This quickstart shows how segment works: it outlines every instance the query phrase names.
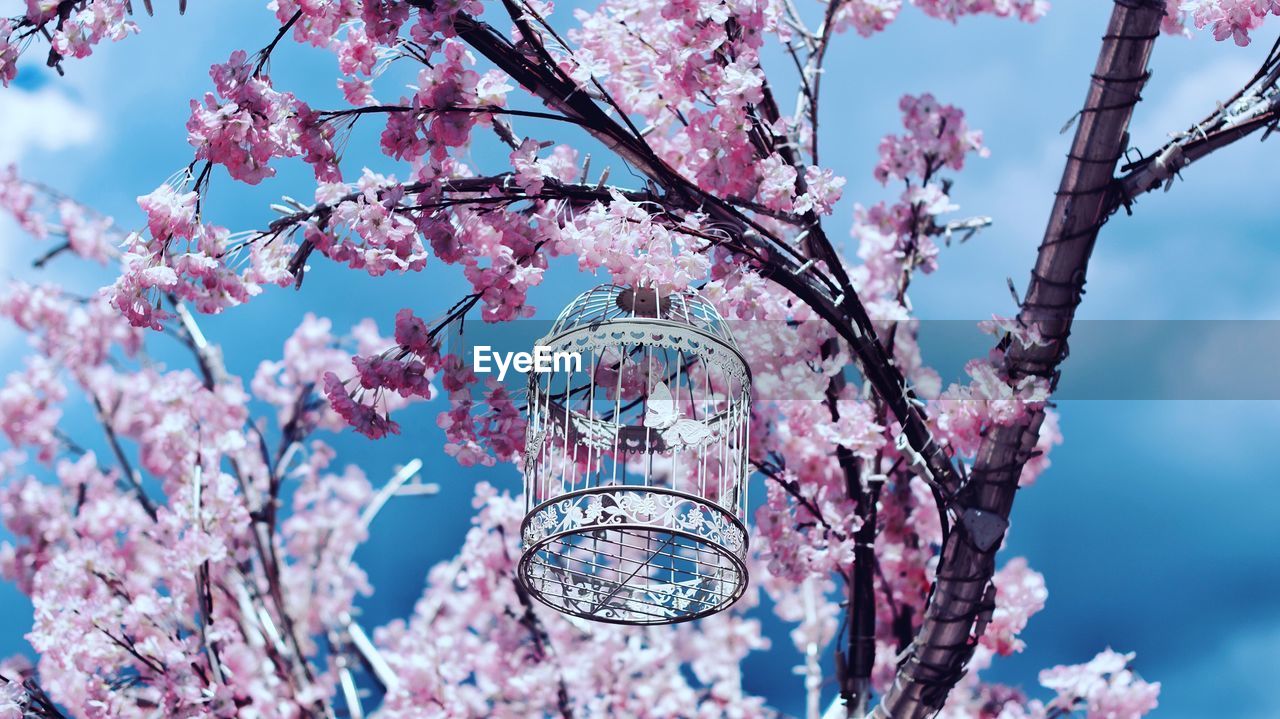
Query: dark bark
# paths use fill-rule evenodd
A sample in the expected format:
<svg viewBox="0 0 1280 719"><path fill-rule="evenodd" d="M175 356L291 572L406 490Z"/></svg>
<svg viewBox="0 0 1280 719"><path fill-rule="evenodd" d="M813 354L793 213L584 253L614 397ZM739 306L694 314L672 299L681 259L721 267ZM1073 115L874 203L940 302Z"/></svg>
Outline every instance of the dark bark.
<svg viewBox="0 0 1280 719"><path fill-rule="evenodd" d="M1083 290L1087 265L1100 227L1114 207L1117 185L1113 173L1126 145L1129 120L1147 76L1147 63L1163 17L1164 3L1158 0L1128 0L1115 3L1050 218L1019 316L1026 325L1036 325L1049 342L1028 348L1016 342L1008 344L1003 366L1011 381L1038 375L1055 384L1059 365L1067 354L1067 339ZM957 495L954 508L961 519L944 544L937 577L922 626L899 670L894 684L872 716L881 719L914 719L931 716L942 708L950 690L963 675L983 627L982 616L991 608L995 560L1024 464L1031 456L1044 414L1038 410L1015 424L993 428L983 440L970 480Z"/></svg>

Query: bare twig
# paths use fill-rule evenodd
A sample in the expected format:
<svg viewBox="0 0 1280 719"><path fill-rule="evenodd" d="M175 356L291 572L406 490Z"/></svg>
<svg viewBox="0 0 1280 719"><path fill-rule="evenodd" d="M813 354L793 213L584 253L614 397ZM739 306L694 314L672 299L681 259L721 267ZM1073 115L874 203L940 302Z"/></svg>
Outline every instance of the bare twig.
<svg viewBox="0 0 1280 719"><path fill-rule="evenodd" d="M1250 81L1225 102L1219 103L1216 109L1186 131L1179 133L1161 148L1148 156L1122 166L1117 188L1108 210L1113 212L1122 206L1129 208L1138 196L1161 187L1168 189L1180 170L1215 151L1265 128L1264 139L1275 129L1280 119L1280 39L1278 39L1265 61Z"/></svg>
<svg viewBox="0 0 1280 719"><path fill-rule="evenodd" d="M209 562L207 558L198 568L195 582L197 597L197 619L201 644L207 654L208 662L214 677L220 683L225 683L222 667L216 644L209 639L208 626L213 620L213 597L210 583ZM203 475L201 466L197 463L192 474L192 499L194 522L203 531L202 504Z"/></svg>
<svg viewBox="0 0 1280 719"><path fill-rule="evenodd" d="M133 467L128 458L111 422L111 418L97 395L89 394L98 420L103 427L109 445L119 464L123 477L135 494L140 504L144 510L153 521L157 519L157 511L153 502L146 494L142 485L141 476Z"/></svg>

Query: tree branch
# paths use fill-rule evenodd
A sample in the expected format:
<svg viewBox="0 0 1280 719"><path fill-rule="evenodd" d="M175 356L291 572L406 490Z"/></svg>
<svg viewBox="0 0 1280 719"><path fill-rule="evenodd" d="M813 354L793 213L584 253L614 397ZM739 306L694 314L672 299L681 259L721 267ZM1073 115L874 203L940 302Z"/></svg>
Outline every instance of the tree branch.
<svg viewBox="0 0 1280 719"><path fill-rule="evenodd" d="M1265 127L1264 139L1275 129L1280 118L1280 40L1279 38L1263 64L1251 80L1227 101L1219 104L1216 110L1184 132L1180 133L1153 154L1119 168L1125 173L1120 179L1109 211L1113 212L1122 207L1129 208L1138 196L1162 186L1168 189L1179 171L1194 162Z"/></svg>
<svg viewBox="0 0 1280 719"><path fill-rule="evenodd" d="M1012 382L1030 376L1043 376L1055 383L1058 365L1066 357L1068 333L1084 288L1085 270L1100 227L1105 220L1114 186L1113 171L1127 144L1127 127L1147 75L1147 64L1164 12L1164 0L1116 0L1059 189L1018 320L1038 325L1047 343L1028 347L1014 341L1007 349L1003 366ZM1044 413L1042 408L1009 425L995 427L984 437L970 481L956 497L962 520L944 544L935 582L922 626L898 669L893 686L871 716L881 719L920 719L941 711L950 690L963 675L980 633L979 615L992 601L995 560L1022 470L1036 442Z"/></svg>
<svg viewBox="0 0 1280 719"><path fill-rule="evenodd" d="M146 494L141 481L141 476L132 466L121 444L105 408L96 395L89 393L98 420L103 427L108 442L120 466L121 471L127 483L134 492L140 504L144 510L153 521L157 519L157 511L155 505Z"/></svg>
<svg viewBox="0 0 1280 719"><path fill-rule="evenodd" d="M529 52L519 50L490 26L462 13L454 18L458 36L542 100L549 108L582 120L587 131L666 191L668 204L685 209L702 212L731 230L742 252L769 259L758 266L760 274L788 290L830 324L851 344L859 369L901 424L910 446L925 459L930 481L950 494L959 487L960 477L943 447L934 438L918 400L878 340L870 318L852 288L852 284L815 215L806 227L818 252L809 259L723 199L709 194L682 176L655 154L642 137L623 127L593 101L590 95L553 64L547 66L532 59L545 52L532 32L523 33L525 42L536 46ZM411 4L424 8L428 0L409 0Z"/></svg>

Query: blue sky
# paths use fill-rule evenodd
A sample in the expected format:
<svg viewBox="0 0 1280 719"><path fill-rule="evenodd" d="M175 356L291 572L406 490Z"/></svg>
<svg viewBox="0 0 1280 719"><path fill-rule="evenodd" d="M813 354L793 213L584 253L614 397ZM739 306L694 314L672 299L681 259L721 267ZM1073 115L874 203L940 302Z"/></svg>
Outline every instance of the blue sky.
<svg viewBox="0 0 1280 719"><path fill-rule="evenodd" d="M1029 625L1025 653L998 661L988 676L1035 689L1035 672L1047 665L1084 661L1106 646L1138 653L1138 671L1164 685L1158 717L1274 717L1270 671L1280 664L1280 566L1273 549L1280 544L1280 473L1268 459L1280 413L1276 401L1068 400L1061 407L1066 444L1054 451L1053 468L1017 500L1006 556L1023 553L1048 580L1049 604ZM963 246L945 250L940 271L913 284L913 302L924 318L974 320L1013 310L1005 278L1024 288L1070 137L1058 132L1083 99L1110 4L1062 1L1037 25L973 18L954 27L907 8L901 20L875 39L842 36L830 52L821 119L825 162L850 180L828 232L843 239L855 201L870 204L891 195L870 176L879 136L898 129L897 97L927 91L966 110L970 126L984 130L991 158L973 161L957 178L954 196L964 214L992 215L994 226ZM207 68L237 48L257 48L270 38L272 21L259 0L192 3L186 18L177 18L171 3L157 3L159 17L140 19L142 37L102 48L90 59L69 64L67 78L50 78L28 62L16 87L0 93L0 164L16 160L25 174L65 190L132 227L141 221L133 198L153 188L191 159L184 129L189 99L208 89ZM1144 196L1132 217L1118 216L1103 229L1080 316L1091 319L1280 319L1280 224L1272 198L1280 173L1275 144L1247 140L1191 167L1171 193ZM412 456L428 460L427 478L444 486L440 497L393 504L359 557L378 590L363 606L371 626L409 612L430 563L454 553L467 527L471 484L482 479L516 490L510 471L464 470L437 458L440 439L428 409L402 417L404 436L376 444L348 435L337 442L345 460L361 464L376 482ZM249 377L266 350L272 358L305 311L330 316L340 330L369 315L387 327L396 308L407 305L425 315L436 315L465 290L456 270L435 264L420 275L371 280L318 261L301 292L274 290L242 310L203 320L209 337L225 346L232 370ZM1273 39L1263 31L1249 49L1197 38L1163 38L1155 48L1152 78L1133 122L1132 143L1147 151L1200 117L1249 77ZM268 202L282 194L307 195L308 172L284 165L278 177L258 188L237 187L221 175L206 206L215 220L236 230L265 224ZM272 65L275 82L320 107L338 105L335 61L327 53L286 44ZM785 711L800 710L800 682L785 671L796 661L784 632L773 632L777 650L748 663L747 683ZM0 599L0 656L25 649L27 604L11 587L2 587ZM531 300L548 313L594 281L561 262ZM0 274L30 278L29 259L40 252L6 223L0 223ZM0 330L0 372L20 363L21 348L8 328ZM348 167L374 161L367 130L348 147ZM103 282L64 262L52 268L56 278L83 284ZM784 78L789 66L777 55L766 57L767 69ZM2 13L11 15L20 3L4 0Z"/></svg>

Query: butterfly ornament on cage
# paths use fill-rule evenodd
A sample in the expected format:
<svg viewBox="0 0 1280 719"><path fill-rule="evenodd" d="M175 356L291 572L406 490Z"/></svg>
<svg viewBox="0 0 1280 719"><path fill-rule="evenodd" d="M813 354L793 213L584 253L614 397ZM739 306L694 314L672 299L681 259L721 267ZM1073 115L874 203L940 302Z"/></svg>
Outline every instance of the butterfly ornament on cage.
<svg viewBox="0 0 1280 719"><path fill-rule="evenodd" d="M711 429L701 421L683 417L670 390L665 382L658 382L651 391L647 399L644 426L659 431L659 435L667 448L674 449L699 447L711 438Z"/></svg>

